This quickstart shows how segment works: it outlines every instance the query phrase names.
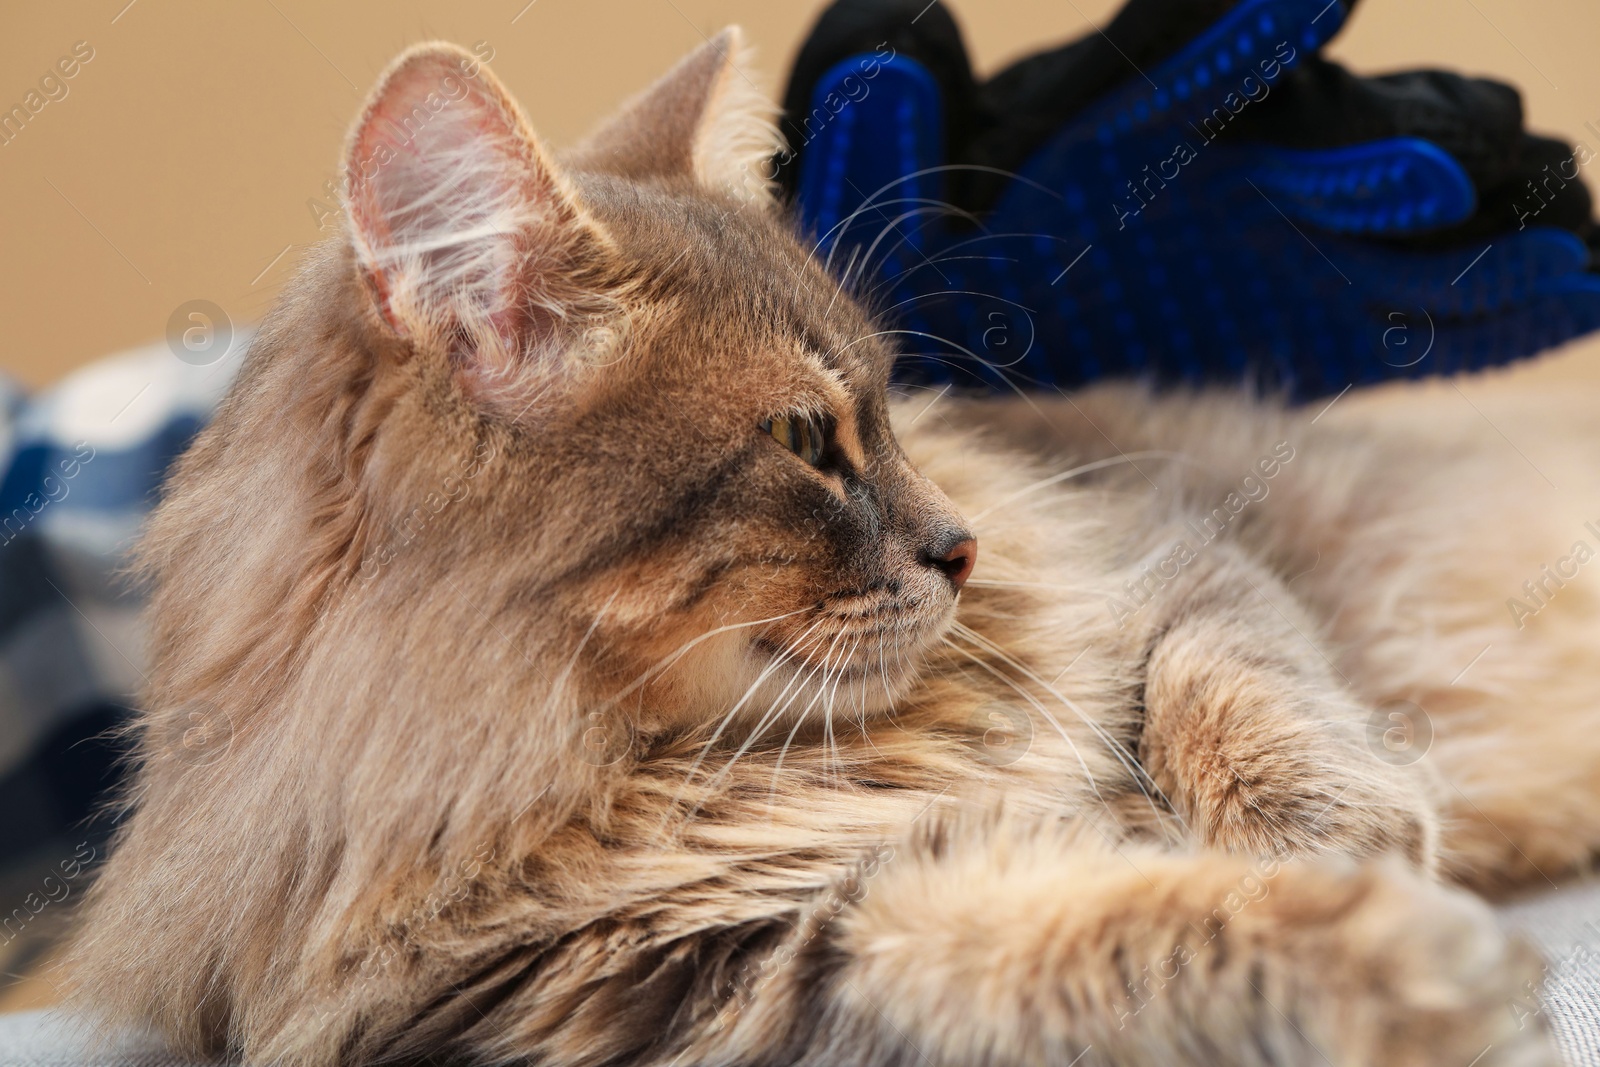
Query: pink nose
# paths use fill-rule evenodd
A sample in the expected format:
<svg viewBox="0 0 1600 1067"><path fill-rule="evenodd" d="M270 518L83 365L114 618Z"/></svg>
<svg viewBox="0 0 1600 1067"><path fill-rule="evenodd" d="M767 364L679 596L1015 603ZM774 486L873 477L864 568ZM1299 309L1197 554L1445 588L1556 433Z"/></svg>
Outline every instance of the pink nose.
<svg viewBox="0 0 1600 1067"><path fill-rule="evenodd" d="M931 564L943 572L952 584L955 592L959 593L973 571L977 554L976 540L969 536L955 544L944 553L930 560Z"/></svg>

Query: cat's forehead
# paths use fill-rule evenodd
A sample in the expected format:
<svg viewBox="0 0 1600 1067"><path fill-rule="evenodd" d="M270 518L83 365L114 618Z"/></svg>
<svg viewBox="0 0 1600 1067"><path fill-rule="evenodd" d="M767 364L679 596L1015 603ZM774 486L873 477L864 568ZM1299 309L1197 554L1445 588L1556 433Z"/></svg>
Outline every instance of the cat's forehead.
<svg viewBox="0 0 1600 1067"><path fill-rule="evenodd" d="M825 260L815 247L797 238L786 219L716 198L602 183L592 204L645 289L668 298L711 327L754 343L794 348L848 378L869 375L888 358L888 348L866 314L827 271Z"/></svg>

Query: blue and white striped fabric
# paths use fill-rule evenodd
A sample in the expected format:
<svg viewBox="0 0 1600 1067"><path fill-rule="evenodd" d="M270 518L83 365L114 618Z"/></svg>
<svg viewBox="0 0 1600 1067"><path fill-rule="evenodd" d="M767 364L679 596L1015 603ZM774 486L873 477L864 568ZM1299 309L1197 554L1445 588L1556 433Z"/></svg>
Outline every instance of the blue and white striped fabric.
<svg viewBox="0 0 1600 1067"><path fill-rule="evenodd" d="M78 843L104 833L88 816L115 774L116 748L105 734L123 721L144 669L137 594L121 574L128 551L158 495L164 472L210 415L237 367L247 339L236 336L227 357L207 367L183 362L164 342L103 359L33 397L0 376L0 889L17 889L3 900L0 966L13 972L23 966L49 923L33 920L29 908L16 909L36 875L72 858Z"/></svg>

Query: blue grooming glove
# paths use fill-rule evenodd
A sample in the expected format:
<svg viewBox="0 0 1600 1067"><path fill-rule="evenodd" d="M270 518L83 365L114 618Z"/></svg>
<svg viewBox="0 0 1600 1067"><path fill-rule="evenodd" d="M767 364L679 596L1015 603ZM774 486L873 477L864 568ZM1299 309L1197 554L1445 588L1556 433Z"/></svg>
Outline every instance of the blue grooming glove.
<svg viewBox="0 0 1600 1067"><path fill-rule="evenodd" d="M841 0L825 13L797 59L785 104L790 150L778 171L826 260L900 332L902 381L1010 388L1069 387L1108 377L1141 377L1161 383L1250 383L1304 400L1340 392L1351 385L1475 369L1515 361L1600 327L1600 275L1591 272L1595 227L1580 170L1592 153L1526 134L1515 89L1435 71L1359 79L1316 54L1346 20L1351 0L1132 0L1103 32L1019 62L982 86L973 81L958 31L943 5L910 0Z"/></svg>

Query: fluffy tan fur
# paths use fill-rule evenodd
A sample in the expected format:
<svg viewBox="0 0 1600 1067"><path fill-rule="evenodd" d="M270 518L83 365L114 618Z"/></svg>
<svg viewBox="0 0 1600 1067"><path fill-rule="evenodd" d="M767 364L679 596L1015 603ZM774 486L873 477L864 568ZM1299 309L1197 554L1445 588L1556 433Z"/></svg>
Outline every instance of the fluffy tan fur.
<svg viewBox="0 0 1600 1067"><path fill-rule="evenodd" d="M1491 429L1416 433L1394 418L1341 407L1321 419L1232 396L1158 398L1124 387L1047 401L888 400L886 340L741 178L751 110L732 97L726 36L688 60L563 164L542 152L505 90L480 68L384 164L364 168L388 116L412 114L469 56L439 44L409 51L384 78L351 137L351 238L314 255L259 334L231 396L175 473L143 548L154 659L131 809L75 949L75 974L98 1011L158 1027L187 1050L232 1052L251 1064L359 1064L423 1059L563 1064L1549 1064L1544 1034L1511 1009L1538 968L1454 882L1493 889L1574 870L1600 845L1600 683L1593 665L1600 599L1577 581L1513 642L1503 601L1572 539L1562 517ZM1420 759L1377 757L1393 706L1424 708L1433 740ZM791 413L826 424L829 448L813 468L760 428ZM225 726L226 750L195 760L168 743L195 714ZM982 558L964 589L939 562L972 533ZM1592 458L1594 431L1545 420ZM1568 488L1600 505L1592 470Z"/></svg>

